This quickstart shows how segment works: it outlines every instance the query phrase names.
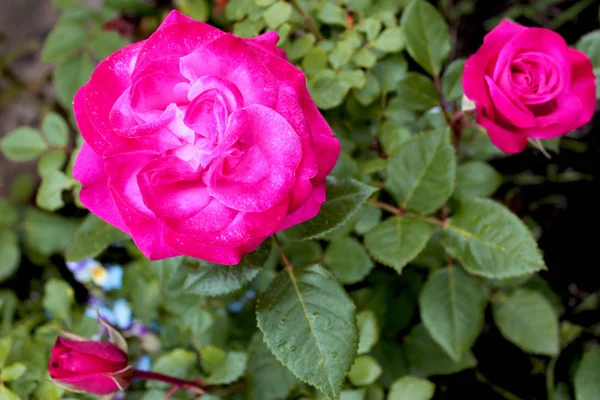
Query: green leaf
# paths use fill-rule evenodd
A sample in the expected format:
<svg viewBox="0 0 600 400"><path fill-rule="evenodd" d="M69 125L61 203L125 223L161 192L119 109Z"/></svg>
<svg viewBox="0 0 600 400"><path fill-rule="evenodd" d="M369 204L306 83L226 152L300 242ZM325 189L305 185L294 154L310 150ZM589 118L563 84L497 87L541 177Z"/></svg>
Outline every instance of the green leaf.
<svg viewBox="0 0 600 400"><path fill-rule="evenodd" d="M577 49L585 53L590 59L592 63L595 68L600 67L600 29L597 29L586 34L581 37L577 43L576 46Z"/></svg>
<svg viewBox="0 0 600 400"><path fill-rule="evenodd" d="M395 54L397 55L389 56L380 61L373 67L372 71L377 77L381 85L382 92L389 93L396 91L399 83L405 76L408 70L408 64L405 58L402 54Z"/></svg>
<svg viewBox="0 0 600 400"><path fill-rule="evenodd" d="M57 66L53 73L53 85L55 89L57 98L62 107L66 109L71 109L73 100L77 90L87 82L94 68L88 53L82 53L73 55Z"/></svg>
<svg viewBox="0 0 600 400"><path fill-rule="evenodd" d="M363 389L355 390L346 390L342 391L340 395L339 400L365 400L365 395L366 393L364 387Z"/></svg>
<svg viewBox="0 0 600 400"><path fill-rule="evenodd" d="M413 0L408 7L402 14L401 20L400 24L406 38L406 43L407 49L412 58L428 72L432 75L439 76L444 61L450 52L451 48L448 25L434 6L425 0Z"/></svg>
<svg viewBox="0 0 600 400"><path fill-rule="evenodd" d="M347 20L347 15L345 11L339 6L331 2L326 2L321 9L318 15L319 20L329 25L335 25L346 26Z"/></svg>
<svg viewBox="0 0 600 400"><path fill-rule="evenodd" d="M387 400L428 400L432 399L435 391L435 385L427 379L420 378L413 376L406 376L394 382L388 395Z"/></svg>
<svg viewBox="0 0 600 400"><path fill-rule="evenodd" d="M417 111L425 111L430 109L439 105L439 100L436 88L434 82L428 77L422 74L414 72L409 72L404 75L402 79L398 83L396 87L397 95L396 99L406 108Z"/></svg>
<svg viewBox="0 0 600 400"><path fill-rule="evenodd" d="M63 172L54 170L47 173L42 177L42 181L36 196L36 203L41 210L54 211L63 207L64 203L62 199L62 193L73 186L75 182L72 178L68 178Z"/></svg>
<svg viewBox="0 0 600 400"><path fill-rule="evenodd" d="M12 364L5 367L1 369L0 374L0 381L4 381L4 382L16 380L20 378L27 370L27 366L20 362L16 362Z"/></svg>
<svg viewBox="0 0 600 400"><path fill-rule="evenodd" d="M44 213L36 209L30 208L25 212L25 216L23 224L24 236L24 240L27 248L34 250L44 255L50 255L54 253L62 252L71 242L79 224L77 220L63 217L55 214Z"/></svg>
<svg viewBox="0 0 600 400"><path fill-rule="evenodd" d="M12 346L12 338L10 337L4 337L0 338L0 368L2 368L5 364L6 359L7 359L9 354L10 354Z"/></svg>
<svg viewBox="0 0 600 400"><path fill-rule="evenodd" d="M475 280L455 267L439 269L432 273L419 296L419 303L421 319L432 337L456 363L461 360L474 343L481 330L484 320L484 311L487 301L482 290Z"/></svg>
<svg viewBox="0 0 600 400"><path fill-rule="evenodd" d="M178 348L161 355L153 366L153 372L165 374L183 379L187 378L190 371L194 366L197 360L196 354L194 352L184 349ZM155 387L171 388L166 384L152 381L147 384L150 387Z"/></svg>
<svg viewBox="0 0 600 400"><path fill-rule="evenodd" d="M395 340L390 340L382 338L372 351L372 354L375 356L383 370L383 372L379 380L384 387L390 387L394 381L410 372L410 367L405 345L401 344Z"/></svg>
<svg viewBox="0 0 600 400"><path fill-rule="evenodd" d="M293 61L297 60L303 57L312 49L314 44L316 40L313 34L309 33L299 37L293 41L287 54L289 59Z"/></svg>
<svg viewBox="0 0 600 400"><path fill-rule="evenodd" d="M110 244L124 239L128 236L118 229L90 213L86 217L78 228L73 240L69 245L65 253L66 259L70 261L78 261L95 257L102 253Z"/></svg>
<svg viewBox="0 0 600 400"><path fill-rule="evenodd" d="M248 378L249 389L252 394L252 399L271 400L279 400L287 397L289 393L299 382L291 372L279 362L264 343L262 332L257 332L253 337L249 347Z"/></svg>
<svg viewBox="0 0 600 400"><path fill-rule="evenodd" d="M246 369L248 358L246 353L233 351L227 353L225 359L214 368L208 378L205 380L207 384L215 385L220 384L228 384L233 382L240 378L244 373Z"/></svg>
<svg viewBox="0 0 600 400"><path fill-rule="evenodd" d="M348 64L356 49L353 45L349 40L343 40L337 42L334 47L329 57L330 64L332 65L334 69L338 69Z"/></svg>
<svg viewBox="0 0 600 400"><path fill-rule="evenodd" d="M368 204L364 204L361 208L358 213L356 218L357 218L354 228L355 232L361 235L363 235L375 227L380 223L381 219L383 213L381 209Z"/></svg>
<svg viewBox="0 0 600 400"><path fill-rule="evenodd" d="M377 189L352 179L340 179L329 177L327 179L327 200L322 205L319 214L314 218L301 224L295 226L285 231L286 236L291 239L300 240L319 238L343 224L353 217L363 204Z"/></svg>
<svg viewBox="0 0 600 400"><path fill-rule="evenodd" d="M455 182L456 166L455 150L450 142L448 129L423 132L399 145L397 151L388 161L386 186L394 196L401 207L424 215L432 213L443 206L453 192Z"/></svg>
<svg viewBox="0 0 600 400"><path fill-rule="evenodd" d="M314 386L333 400L339 396L342 382L355 357L358 339L354 304L332 275L319 265L303 268L287 268L281 271L271 283L265 292L260 295L257 305L258 326L263 331L266 344L280 361L302 380Z"/></svg>
<svg viewBox="0 0 600 400"><path fill-rule="evenodd" d="M0 398L3 400L21 400L21 398L15 394L10 390L0 383Z"/></svg>
<svg viewBox="0 0 600 400"><path fill-rule="evenodd" d="M49 145L56 147L63 148L68 144L69 134L69 129L67 123L61 116L54 112L49 112L42 122L41 130Z"/></svg>
<svg viewBox="0 0 600 400"><path fill-rule="evenodd" d="M519 289L505 297L493 302L493 316L496 324L504 337L525 351L531 353L549 355L557 355L559 351L559 340L558 319L550 303L543 295L538 292L526 289Z"/></svg>
<svg viewBox="0 0 600 400"><path fill-rule="evenodd" d="M284 252L293 266L303 266L320 262L322 258L322 247L317 241L292 241L286 243L283 248Z"/></svg>
<svg viewBox="0 0 600 400"><path fill-rule="evenodd" d="M107 57L111 54L124 47L128 44L128 41L117 32L113 31L100 31L93 36L90 44L92 52L98 59L103 59Z"/></svg>
<svg viewBox="0 0 600 400"><path fill-rule="evenodd" d="M454 195L458 198L481 197L487 197L493 195L502 183L502 175L498 173L495 169L485 162L479 161L472 161L461 165L457 168L456 183L456 187Z"/></svg>
<svg viewBox="0 0 600 400"><path fill-rule="evenodd" d="M46 282L45 287L43 301L43 307L47 310L53 313L54 317L67 321L71 320L69 315L71 306L74 302L74 292L72 288L69 284L62 280L52 278Z"/></svg>
<svg viewBox="0 0 600 400"><path fill-rule="evenodd" d="M366 37L369 42L375 39L379 33L382 27L382 22L375 18L368 17L361 20L360 24L355 28L360 32L365 33Z"/></svg>
<svg viewBox="0 0 600 400"><path fill-rule="evenodd" d="M595 400L600 392L600 346L594 345L585 352L576 370L574 379L575 393L576 400Z"/></svg>
<svg viewBox="0 0 600 400"><path fill-rule="evenodd" d="M399 127L397 123L393 121L388 119L380 125L380 131L379 135L380 139L383 149L388 156L394 155L400 147L401 144L412 137L410 130L405 128Z"/></svg>
<svg viewBox="0 0 600 400"><path fill-rule="evenodd" d="M175 7L183 13L196 20L207 22L210 16L210 12L211 8L207 0L175 0Z"/></svg>
<svg viewBox="0 0 600 400"><path fill-rule="evenodd" d="M366 355L357 357L348 374L348 378L354 386L366 386L372 384L382 374L382 369L373 357Z"/></svg>
<svg viewBox="0 0 600 400"><path fill-rule="evenodd" d="M282 1L278 1L272 5L264 11L263 17L267 25L270 29L274 29L278 27L285 22L288 21L292 14L293 9L291 4Z"/></svg>
<svg viewBox="0 0 600 400"><path fill-rule="evenodd" d="M0 264L0 282L1 282L10 277L18 268L20 262L21 256L20 248L19 248L17 236L12 231L2 228L0 230L0 260L2 260Z"/></svg>
<svg viewBox="0 0 600 400"><path fill-rule="evenodd" d="M301 65L304 72L309 76L315 76L322 71L327 67L328 57L327 52L323 49L318 47L314 47L307 52L304 57Z"/></svg>
<svg viewBox="0 0 600 400"><path fill-rule="evenodd" d="M324 262L328 268L338 279L343 284L352 284L360 281L365 278L374 266L374 264L359 241L350 237L340 237L332 240L329 245L325 253Z"/></svg>
<svg viewBox="0 0 600 400"><path fill-rule="evenodd" d="M370 310L363 310L357 314L357 322L359 333L359 337L358 354L364 354L370 352L373 347L379 340L379 329L376 317L374 312Z"/></svg>
<svg viewBox="0 0 600 400"><path fill-rule="evenodd" d="M46 38L41 54L42 61L49 62L55 62L59 61L82 47L86 40L88 33L84 24L66 21L56 25L54 28Z"/></svg>
<svg viewBox="0 0 600 400"><path fill-rule="evenodd" d="M355 53L352 59L353 63L358 66L364 68L371 68L377 63L377 59L373 52L366 48L363 48Z"/></svg>
<svg viewBox="0 0 600 400"><path fill-rule="evenodd" d="M40 158L38 163L37 168L39 175L43 178L53 172L57 172L61 171L65 163L67 156L64 150L52 150L43 154Z"/></svg>
<svg viewBox="0 0 600 400"><path fill-rule="evenodd" d="M400 52L405 46L405 38L403 33L400 27L395 26L385 29L373 43L373 47L384 52L389 53L393 53Z"/></svg>
<svg viewBox="0 0 600 400"><path fill-rule="evenodd" d="M441 87L444 98L448 101L459 100L463 96L462 77L466 59L456 59L445 70L441 80Z"/></svg>
<svg viewBox="0 0 600 400"><path fill-rule="evenodd" d="M404 266L418 255L425 246L432 234L433 230L429 224L423 221L399 216L388 218L382 223L372 229L365 235L364 240L365 246L374 259L384 264L393 268L400 274Z"/></svg>
<svg viewBox="0 0 600 400"><path fill-rule="evenodd" d="M48 145L44 140L40 132L34 128L26 127L20 127L12 131L8 132L0 142L0 148L5 158L11 161L20 162L30 161L37 158L47 149Z"/></svg>
<svg viewBox="0 0 600 400"><path fill-rule="evenodd" d="M4 227L9 228L18 221L19 215L17 209L6 199L0 197L0 227Z"/></svg>
<svg viewBox="0 0 600 400"><path fill-rule="evenodd" d="M423 376L440 375L448 375L456 373L466 369L474 368L477 364L477 361L471 352L467 352L463 358L458 362L453 361L442 348L432 339L427 330L422 324L419 324L411 330L407 343L407 351L411 366L414 374Z"/></svg>
<svg viewBox="0 0 600 400"><path fill-rule="evenodd" d="M520 219L506 208L495 201L487 199L472 198L464 201L461 206L459 212L452 216L447 222L443 232L442 244L448 253L459 260L468 272L490 278L505 278L519 276L541 270L546 268L535 241L530 232Z"/></svg>
<svg viewBox="0 0 600 400"><path fill-rule="evenodd" d="M344 70L339 72L337 76L338 81L346 88L360 88L364 87L367 83L367 79L365 73L359 69L354 70ZM347 89L344 89L344 93L347 93Z"/></svg>
<svg viewBox="0 0 600 400"><path fill-rule="evenodd" d="M314 80L309 82L308 87L310 92L313 97L316 104L321 110L326 110L334 108L341 105L350 87L349 85L346 85L332 73L324 73L327 72L334 72L326 70L321 72Z"/></svg>
<svg viewBox="0 0 600 400"><path fill-rule="evenodd" d="M375 102L380 97L381 93L381 88L378 80L376 76L370 72L366 74L367 79L365 84L362 88L354 90L354 95L358 102L363 105L367 106Z"/></svg>
<svg viewBox="0 0 600 400"><path fill-rule="evenodd" d="M215 264L202 261L198 261L198 266L190 273L186 277L183 287L183 292L189 294L204 296L217 296L226 294L237 290L253 280L257 276L268 257L270 246L263 245L256 251L245 256L239 264L231 266Z"/></svg>

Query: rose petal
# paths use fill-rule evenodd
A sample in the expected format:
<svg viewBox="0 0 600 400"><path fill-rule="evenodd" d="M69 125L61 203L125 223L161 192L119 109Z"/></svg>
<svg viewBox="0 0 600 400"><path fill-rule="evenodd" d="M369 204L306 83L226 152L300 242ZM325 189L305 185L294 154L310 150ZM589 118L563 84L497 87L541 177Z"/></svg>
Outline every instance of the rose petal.
<svg viewBox="0 0 600 400"><path fill-rule="evenodd" d="M542 139L549 139L563 135L573 130L579 126L578 123L582 110L582 104L578 94L567 92L560 96L555 100L556 108L553 112L547 115L536 118L536 127L527 131L527 136Z"/></svg>
<svg viewBox="0 0 600 400"><path fill-rule="evenodd" d="M68 377L57 379L62 382L68 383L88 393L101 395L116 392L120 389L119 388L113 379L101 373L97 374L93 374L80 376Z"/></svg>
<svg viewBox="0 0 600 400"><path fill-rule="evenodd" d="M85 106L86 86L82 86L77 92L74 98L73 107L75 118L80 132L87 143L97 154L102 155L103 153L109 145L109 144L104 138L96 129L89 119Z"/></svg>
<svg viewBox="0 0 600 400"><path fill-rule="evenodd" d="M315 186L310 196L301 207L290 214L288 214L276 231L281 231L295 225L306 221L315 217L319 212L322 204L326 199L326 186L325 182L323 182L316 186Z"/></svg>
<svg viewBox="0 0 600 400"><path fill-rule="evenodd" d="M596 81L591 61L586 54L574 49L569 49L569 55L571 63L571 71L572 79L570 91L578 95L582 105L582 109L579 115L579 119L575 124L575 128L579 127L588 123L593 116L596 106Z"/></svg>
<svg viewBox="0 0 600 400"><path fill-rule="evenodd" d="M152 61L165 57L182 57L190 53L200 44L205 45L225 34L222 31L207 24L175 15L160 29L153 34L145 41L143 46L140 50L136 65L135 64L136 71L143 71Z"/></svg>
<svg viewBox="0 0 600 400"><path fill-rule="evenodd" d="M270 108L274 107L277 97L277 86L274 78L262 62L244 41L230 34L226 34L181 58L180 71L192 83L202 76L211 75L218 76L233 83L243 95L245 105L260 104Z"/></svg>
<svg viewBox="0 0 600 400"><path fill-rule="evenodd" d="M176 157L171 156L160 158L149 163L141 170L137 177L139 186L145 205L156 215L161 218L172 218L177 219L188 218L198 213L208 205L211 200L197 173L192 169L188 163Z"/></svg>
<svg viewBox="0 0 600 400"><path fill-rule="evenodd" d="M109 342L101 341L76 341L67 339L62 337L58 337L56 343L58 345L62 346L80 353L89 355L115 363L124 365L115 370L115 372L125 367L127 363L127 355L115 345Z"/></svg>
<svg viewBox="0 0 600 400"><path fill-rule="evenodd" d="M188 104L187 93L176 92L174 89L176 85L183 82L181 75L164 73L154 73L145 75L134 82L131 89L131 106L133 110L142 113L150 111L164 111L172 102L180 106Z"/></svg>
<svg viewBox="0 0 600 400"><path fill-rule="evenodd" d="M122 94L130 85L130 75L137 56L144 42L140 42L135 44L129 45L108 57L99 63L92 75L86 87L85 94L85 101L84 106L90 121L100 135L108 142L112 144L120 141L121 137L117 135L112 126L109 116L114 105ZM81 131L84 136L88 133Z"/></svg>
<svg viewBox="0 0 600 400"><path fill-rule="evenodd" d="M290 193L295 181L295 172L302 157L300 140L295 132L288 122L273 110L259 105L253 105L245 108L248 118L248 127L239 141L249 146L256 145L270 166L270 173L262 181L250 183L233 182L222 180L214 187L208 187L209 194L227 206L236 210L251 212L263 211L284 200ZM248 174L262 174L262 171L248 170Z"/></svg>
<svg viewBox="0 0 600 400"><path fill-rule="evenodd" d="M80 200L92 213L121 230L127 233L129 232L122 219L117 209L108 187L108 178L106 175L102 159L96 154L85 141L75 161L73 172L73 177L77 180L82 183L83 187L80 193Z"/></svg>
<svg viewBox="0 0 600 400"><path fill-rule="evenodd" d="M190 256L218 264L229 265L234 265L239 264L243 256L257 248L264 239L252 239L242 246L206 246L196 242L191 236L172 233L166 233L165 237L170 246L181 251Z"/></svg>
<svg viewBox="0 0 600 400"><path fill-rule="evenodd" d="M528 109L523 106L519 106L509 99L503 92L487 75L485 78L489 88L490 96L494 104L495 109L503 116L506 121L513 125L521 128L525 128L535 126L534 115ZM499 118L497 114L495 118Z"/></svg>
<svg viewBox="0 0 600 400"><path fill-rule="evenodd" d="M477 117L477 123L485 128L493 144L505 153L517 153L522 151L526 147L528 142L526 134L520 131L510 131L500 126L480 113Z"/></svg>
<svg viewBox="0 0 600 400"><path fill-rule="evenodd" d="M276 47L279 40L279 34L275 31L269 31L255 37L243 40L254 48L258 47L263 50L287 61L287 57L285 51Z"/></svg>
<svg viewBox="0 0 600 400"><path fill-rule="evenodd" d="M465 95L474 102L488 109L491 105L485 82L485 74L488 66L499 53L507 42L517 35L526 30L527 28L505 19L484 37L484 43L475 54L468 58L465 64L463 75L463 87Z"/></svg>

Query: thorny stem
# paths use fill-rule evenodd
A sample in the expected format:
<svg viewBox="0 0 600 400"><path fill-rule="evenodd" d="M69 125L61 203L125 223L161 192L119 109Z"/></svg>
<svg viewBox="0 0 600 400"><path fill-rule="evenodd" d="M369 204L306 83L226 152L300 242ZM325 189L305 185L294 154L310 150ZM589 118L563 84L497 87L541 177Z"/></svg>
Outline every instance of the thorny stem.
<svg viewBox="0 0 600 400"><path fill-rule="evenodd" d="M461 123L462 118L455 118L457 117L450 118L446 104L444 102L443 96L441 88L441 82L439 76L434 75L433 79L438 93L439 102L441 107L441 109L448 126L451 128L453 135L453 144L456 149L458 149L460 142L462 134L462 128Z"/></svg>
<svg viewBox="0 0 600 400"><path fill-rule="evenodd" d="M418 219L440 227L445 227L446 225L445 221L406 211L402 209L379 201L374 199L369 199L366 203L382 209L391 213L398 216L404 216L410 218Z"/></svg>
<svg viewBox="0 0 600 400"><path fill-rule="evenodd" d="M273 238L276 245L284 263L285 267L288 269L292 269L292 265L287 257L283 251L283 249L281 243L278 238L274 235Z"/></svg>
<svg viewBox="0 0 600 400"><path fill-rule="evenodd" d="M191 392L196 394L201 395L205 394L205 390L201 387L202 383L201 381L194 382L192 381L188 381L162 374L148 371L134 370L134 378L136 379L149 380L160 381Z"/></svg>
<svg viewBox="0 0 600 400"><path fill-rule="evenodd" d="M308 29L315 35L318 40L323 40L324 38L311 16L304 10L297 0L289 0L290 3L302 16Z"/></svg>

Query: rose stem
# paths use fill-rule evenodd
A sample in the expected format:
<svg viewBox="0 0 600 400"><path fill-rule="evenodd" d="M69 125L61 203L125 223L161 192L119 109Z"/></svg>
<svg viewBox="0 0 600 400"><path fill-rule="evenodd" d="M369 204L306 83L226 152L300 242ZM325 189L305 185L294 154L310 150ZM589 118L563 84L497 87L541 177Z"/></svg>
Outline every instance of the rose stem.
<svg viewBox="0 0 600 400"><path fill-rule="evenodd" d="M191 381L188 381L162 374L153 372L146 371L134 370L134 379L151 380L158 381L173 385L191 392L201 395L205 393L204 389L199 386L201 383L197 384Z"/></svg>
<svg viewBox="0 0 600 400"><path fill-rule="evenodd" d="M379 201L374 199L367 200L367 204L380 208L393 214L399 216L405 216L411 218L418 219L437 226L441 227L445 227L446 223L445 221L433 218L410 212L404 210L385 203Z"/></svg>
<svg viewBox="0 0 600 400"><path fill-rule="evenodd" d="M458 149L460 142L462 134L462 130L457 124L455 119L454 121L450 118L445 102L444 104L443 96L441 88L441 82L439 76L435 75L433 76L438 96L441 109L448 126L450 127L453 133L453 144L456 149Z"/></svg>
<svg viewBox="0 0 600 400"><path fill-rule="evenodd" d="M306 11L302 7L297 0L288 0L291 4L302 16L308 29L315 35L318 40L323 40L324 38L314 21Z"/></svg>
<svg viewBox="0 0 600 400"><path fill-rule="evenodd" d="M283 251L282 246L278 238L274 235L273 238L276 245L281 256L285 266L288 270L293 268L292 265L287 257Z"/></svg>

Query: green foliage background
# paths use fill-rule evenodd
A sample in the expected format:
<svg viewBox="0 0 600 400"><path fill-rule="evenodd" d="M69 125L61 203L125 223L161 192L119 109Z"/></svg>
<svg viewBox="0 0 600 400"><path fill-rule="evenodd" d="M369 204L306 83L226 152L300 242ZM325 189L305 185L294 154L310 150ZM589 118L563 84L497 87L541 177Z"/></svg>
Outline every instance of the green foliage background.
<svg viewBox="0 0 600 400"><path fill-rule="evenodd" d="M461 114L463 59L449 59L461 37L451 39L447 23L471 11L475 2L463 1L451 8L444 0L435 5L423 0L233 0L225 1L181 0L159 7L146 0L105 0L98 10L75 0L53 0L63 13L46 39L40 58L55 65L53 80L57 103L54 110L44 114L38 127L25 126L7 133L0 143L5 158L16 163L37 160L39 188L26 177L15 178L10 198L0 199L0 282L7 283L0 291L0 399L73 399L87 396L67 393L45 381L49 350L60 328L90 337L98 333L97 321L84 315L86 293L112 300L126 299L136 319L157 327L153 333L129 338L131 362L149 354L153 370L189 379L202 378L208 386L204 399L276 399L413 400L464 398L456 393L478 392L478 398L526 398L503 387L502 377L484 375L472 346L495 330L521 354L520 358L496 360L507 368L522 362L533 378L544 374L545 386L535 398L592 400L600 394L600 323L583 327L563 317L564 304L538 272L547 268L536 242L540 227L531 220L521 220L493 195L509 180L528 185L536 176L503 177L488 162L503 157L469 115ZM85 211L78 201L79 184L72 178L71 169L81 142L71 111L72 98L99 60L133 40L144 39L172 7L246 38L275 28L290 60L306 73L309 90L342 144L342 154L328 182L328 200L318 217L277 235L287 261L270 240L236 266L227 268L183 257L155 262L145 259L125 235ZM77 284L63 263L91 258L124 266L123 286L105 293L94 283ZM557 2L547 0L508 9L508 17L530 16L538 23L556 29L592 3L581 0L549 22L534 13ZM126 399L161 399L170 390L163 383L135 382ZM590 56L600 77L600 29L584 35L576 45ZM575 307L575 313L598 312L599 295L596 291ZM102 28L107 22L124 21L134 29L131 36ZM568 363L569 375L555 376L557 361ZM557 153L561 144L556 139L543 145ZM23 283L19 270L36 271ZM180 390L172 399L188 399L192 396ZM576 176L556 175L556 179L580 179ZM485 22L491 29L498 19Z"/></svg>

